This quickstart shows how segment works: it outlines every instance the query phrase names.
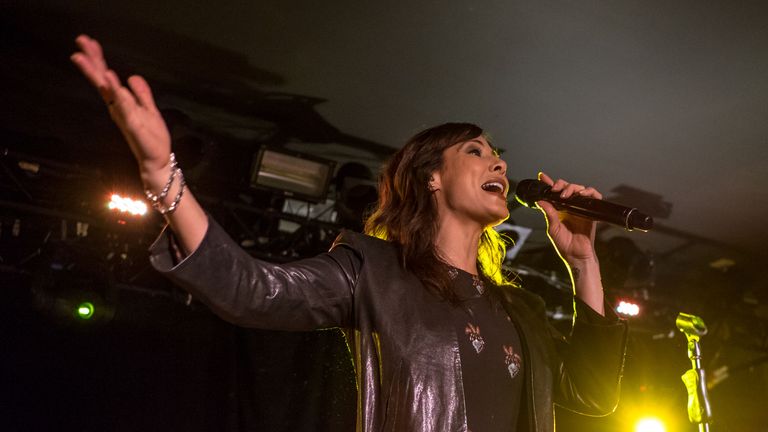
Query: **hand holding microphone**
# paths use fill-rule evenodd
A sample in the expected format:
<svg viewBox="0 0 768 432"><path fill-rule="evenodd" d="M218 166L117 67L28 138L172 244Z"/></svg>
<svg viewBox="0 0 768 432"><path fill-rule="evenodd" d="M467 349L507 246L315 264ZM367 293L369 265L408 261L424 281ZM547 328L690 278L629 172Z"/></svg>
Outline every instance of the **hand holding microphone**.
<svg viewBox="0 0 768 432"><path fill-rule="evenodd" d="M598 199L575 195L568 198L561 198L560 194L552 191L552 187L544 182L533 179L527 179L519 182L515 191L515 197L521 204L535 209L537 201L546 201L552 204L557 210L596 221L603 221L623 227L629 231L634 230L649 231L653 226L653 220L651 216L642 213L635 208L624 206Z"/></svg>

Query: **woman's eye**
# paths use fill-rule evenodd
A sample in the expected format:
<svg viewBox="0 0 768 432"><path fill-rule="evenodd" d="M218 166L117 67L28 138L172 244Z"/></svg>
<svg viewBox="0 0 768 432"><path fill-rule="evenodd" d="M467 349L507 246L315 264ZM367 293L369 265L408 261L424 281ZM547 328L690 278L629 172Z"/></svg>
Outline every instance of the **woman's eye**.
<svg viewBox="0 0 768 432"><path fill-rule="evenodd" d="M478 156L481 156L482 154L481 150L479 149L470 149L468 153L471 154Z"/></svg>

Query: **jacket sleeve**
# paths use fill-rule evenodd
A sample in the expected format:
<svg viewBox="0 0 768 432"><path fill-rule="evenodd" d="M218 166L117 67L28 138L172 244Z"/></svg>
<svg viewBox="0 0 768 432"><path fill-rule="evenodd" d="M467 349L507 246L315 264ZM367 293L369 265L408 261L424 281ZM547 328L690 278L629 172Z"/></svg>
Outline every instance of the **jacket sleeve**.
<svg viewBox="0 0 768 432"><path fill-rule="evenodd" d="M352 318L354 289L360 265L359 255L342 241L329 252L311 258L280 265L270 263L253 258L240 248L213 219L209 217L209 226L200 246L191 254L176 264L174 257L174 240L171 231L167 227L150 248L150 260L154 268L211 308L216 314L227 321L240 326L279 330L308 330L350 325Z"/></svg>
<svg viewBox="0 0 768 432"><path fill-rule="evenodd" d="M555 387L554 402L563 407L586 415L597 416L607 415L613 412L618 404L627 338L627 323L618 317L608 304L605 309L606 317L600 315L576 297L574 323L570 338L566 339L558 334L554 335L559 359L555 375Z"/></svg>

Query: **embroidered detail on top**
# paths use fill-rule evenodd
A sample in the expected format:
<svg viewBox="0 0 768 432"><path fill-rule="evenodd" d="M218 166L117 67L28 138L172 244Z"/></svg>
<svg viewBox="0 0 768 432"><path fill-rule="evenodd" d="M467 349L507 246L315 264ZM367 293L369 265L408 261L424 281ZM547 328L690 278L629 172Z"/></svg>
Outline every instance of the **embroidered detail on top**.
<svg viewBox="0 0 768 432"><path fill-rule="evenodd" d="M485 287L483 281L476 275L472 275L473 283L472 282L473 287L477 290L479 294L483 295L485 291Z"/></svg>
<svg viewBox="0 0 768 432"><path fill-rule="evenodd" d="M458 275L458 271L456 268L452 267L451 266L448 270L448 274L451 279L456 279L456 278Z"/></svg>
<svg viewBox="0 0 768 432"><path fill-rule="evenodd" d="M478 355L482 351L485 345L485 342L481 335L479 326L475 326L469 322L465 329L465 334L467 334L472 345Z"/></svg>
<svg viewBox="0 0 768 432"><path fill-rule="evenodd" d="M511 378L515 378L519 373L521 369L522 363L521 356L514 352L513 347L505 345L503 345L503 349L505 354L505 363L510 374Z"/></svg>

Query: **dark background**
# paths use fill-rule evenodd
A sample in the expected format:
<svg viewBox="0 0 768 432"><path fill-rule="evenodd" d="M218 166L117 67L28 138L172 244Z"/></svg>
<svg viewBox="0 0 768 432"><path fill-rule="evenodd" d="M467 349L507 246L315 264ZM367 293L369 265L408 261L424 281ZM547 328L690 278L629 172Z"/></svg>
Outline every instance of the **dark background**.
<svg viewBox="0 0 768 432"><path fill-rule="evenodd" d="M192 188L235 239L260 245L249 249L254 256L280 262L324 250L343 223L321 223L282 214L284 197L246 186L253 155L264 143L347 163L355 161L375 173L382 160L418 129L447 121L475 121L487 129L504 154L512 181L533 177L539 170L596 187L615 201L636 205L654 216L658 226L651 233L628 233L609 227L600 228L598 245L609 301L629 299L642 305L642 315L630 320L631 340L622 401L616 415L595 420L558 413L558 430L628 430L638 415L651 412L666 418L672 430L688 430L681 374L689 367L682 335L674 329L674 318L680 310L702 316L711 328L703 343L707 372L729 370L729 376L711 388L714 412L723 430L760 431L767 420L759 402L765 400L768 306L764 214L768 209L765 186L768 100L768 12L761 2L680 1L564 2L308 2L79 2L3 2L0 17L0 132L0 267L3 320L0 395L4 430L350 430L355 412L352 370L340 332L282 333L233 328L149 270L145 250L160 230L160 218L130 219L105 211L103 199L111 192L140 193L134 162L96 94L68 61L76 34L87 33L103 41L109 63L124 77L141 72L149 81L174 135L174 146ZM511 203L511 222L534 230L519 255L508 263L526 287L543 295L557 324L567 328L568 295L558 288L566 278L562 267L549 249L539 214ZM89 322L73 320L65 306L85 297L97 300L97 315ZM299 223L291 235L279 229L281 219ZM18 162L38 164L38 172L22 170ZM88 235L77 235L77 222L89 225ZM328 196L337 199L342 191L334 184Z"/></svg>

